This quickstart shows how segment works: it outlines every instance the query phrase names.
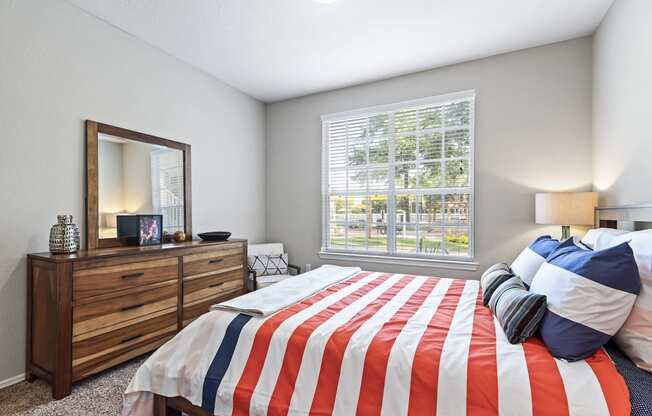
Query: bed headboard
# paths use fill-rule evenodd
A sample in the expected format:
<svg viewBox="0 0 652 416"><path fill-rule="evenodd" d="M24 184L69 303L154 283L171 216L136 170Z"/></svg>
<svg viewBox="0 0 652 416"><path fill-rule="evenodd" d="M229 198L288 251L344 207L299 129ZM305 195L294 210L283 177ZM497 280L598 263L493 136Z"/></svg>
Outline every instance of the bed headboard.
<svg viewBox="0 0 652 416"><path fill-rule="evenodd" d="M639 204L639 205L604 207L599 207L595 209L595 223L596 227L621 229L630 231L634 231L646 229L652 229L652 204Z"/></svg>

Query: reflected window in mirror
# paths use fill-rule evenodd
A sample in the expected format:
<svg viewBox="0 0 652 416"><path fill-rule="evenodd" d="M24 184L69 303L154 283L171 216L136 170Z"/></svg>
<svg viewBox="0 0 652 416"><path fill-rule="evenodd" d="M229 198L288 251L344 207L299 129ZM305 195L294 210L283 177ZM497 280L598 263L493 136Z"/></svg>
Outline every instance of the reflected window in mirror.
<svg viewBox="0 0 652 416"><path fill-rule="evenodd" d="M184 174L182 152L174 149L161 148L153 151L150 155L152 185L152 203L155 214L159 214L163 216L163 231L172 234L177 231L184 231Z"/></svg>

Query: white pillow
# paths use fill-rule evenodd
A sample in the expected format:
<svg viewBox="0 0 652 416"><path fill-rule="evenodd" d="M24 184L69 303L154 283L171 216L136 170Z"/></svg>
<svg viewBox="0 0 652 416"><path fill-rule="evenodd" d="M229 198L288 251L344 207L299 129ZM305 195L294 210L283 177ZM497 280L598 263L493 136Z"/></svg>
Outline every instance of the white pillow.
<svg viewBox="0 0 652 416"><path fill-rule="evenodd" d="M626 234L629 232L622 230L607 228L599 228L595 229L590 229L587 233L582 240L582 243L595 250L600 250L607 247L611 247L610 242L616 237L620 235Z"/></svg>
<svg viewBox="0 0 652 416"><path fill-rule="evenodd" d="M615 237L609 242L609 246L615 246L624 242L628 242L633 251L639 270L641 281L641 291L627 320L615 337L615 341L621 350L640 368L652 372L652 230L644 230L623 234Z"/></svg>
<svg viewBox="0 0 652 416"><path fill-rule="evenodd" d="M517 258L512 263L510 267L514 274L521 278L525 285L528 289L534 277L541 266L545 263L546 259L551 253L557 249L560 243L558 240L554 239L548 235L544 235L539 237L521 252Z"/></svg>

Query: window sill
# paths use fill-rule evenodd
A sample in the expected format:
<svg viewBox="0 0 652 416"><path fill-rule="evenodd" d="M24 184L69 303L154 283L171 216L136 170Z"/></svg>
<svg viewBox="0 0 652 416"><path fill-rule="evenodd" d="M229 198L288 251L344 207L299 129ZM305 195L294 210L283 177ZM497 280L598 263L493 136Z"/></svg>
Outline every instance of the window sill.
<svg viewBox="0 0 652 416"><path fill-rule="evenodd" d="M475 271L479 270L479 263L469 260L453 260L404 257L367 254L347 253L320 251L318 256L322 259L331 260L358 261L363 262L409 266L423 267L444 269L466 271Z"/></svg>

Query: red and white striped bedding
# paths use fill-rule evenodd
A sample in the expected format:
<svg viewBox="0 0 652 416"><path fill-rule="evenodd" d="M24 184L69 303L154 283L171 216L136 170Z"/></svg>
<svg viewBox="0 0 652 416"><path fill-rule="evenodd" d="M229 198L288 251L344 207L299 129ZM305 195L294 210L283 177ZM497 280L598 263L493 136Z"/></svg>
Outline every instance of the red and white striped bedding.
<svg viewBox="0 0 652 416"><path fill-rule="evenodd" d="M631 414L627 386L607 355L602 350L588 360L572 363L554 359L540 341L533 339L523 344L511 345L488 309L482 306L478 282L408 275L361 272L268 317L254 318L232 312L214 311L201 317L152 355L136 374L125 394L124 415L152 415L152 392L170 397L181 396L217 415L435 415L550 415L623 416Z"/></svg>

